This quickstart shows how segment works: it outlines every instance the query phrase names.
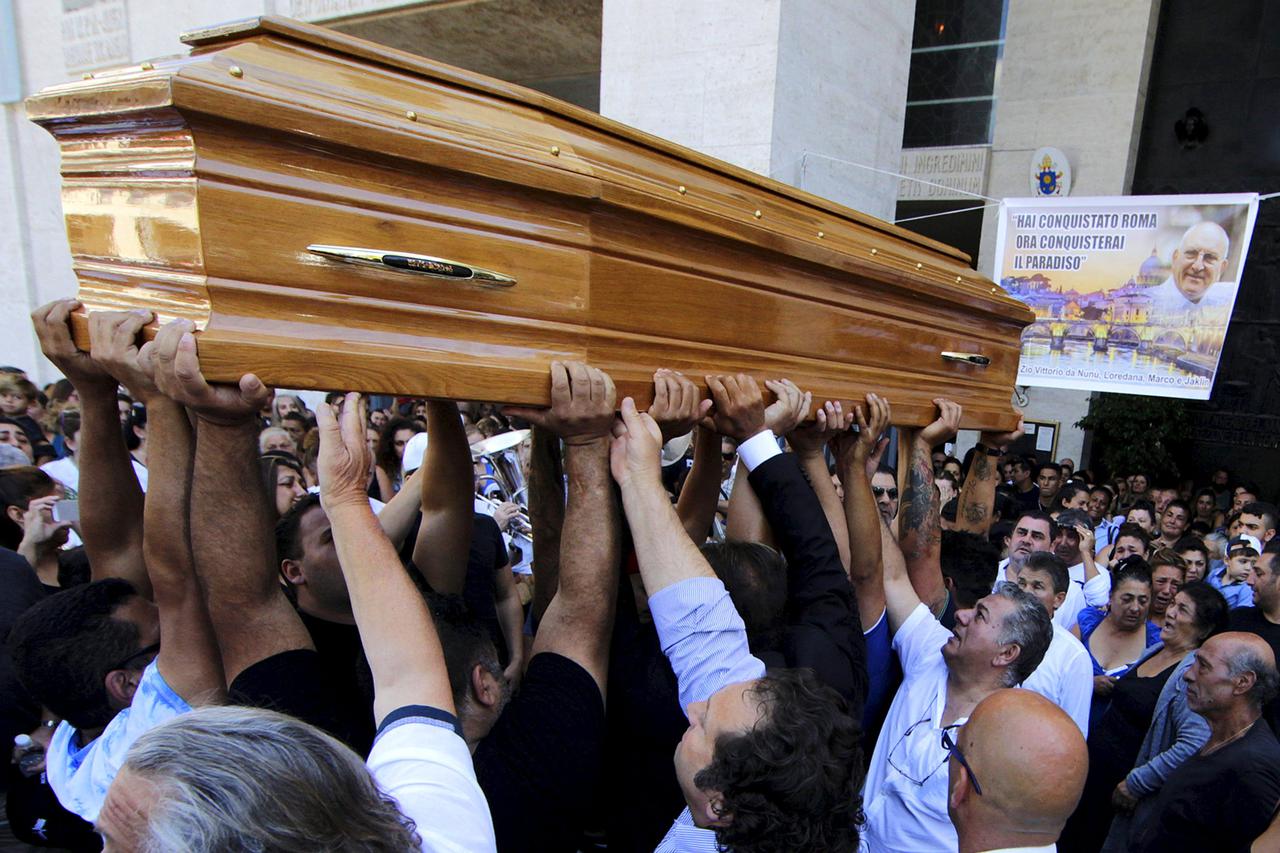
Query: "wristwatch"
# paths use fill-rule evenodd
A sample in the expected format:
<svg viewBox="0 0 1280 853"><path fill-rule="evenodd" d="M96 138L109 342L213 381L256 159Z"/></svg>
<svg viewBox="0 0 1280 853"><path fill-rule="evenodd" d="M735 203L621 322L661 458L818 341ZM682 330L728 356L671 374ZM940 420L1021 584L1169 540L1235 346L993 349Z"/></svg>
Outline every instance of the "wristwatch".
<svg viewBox="0 0 1280 853"><path fill-rule="evenodd" d="M995 448L989 447L981 443L977 443L974 448L981 452L982 452L991 457L999 457L1004 455L1005 451Z"/></svg>

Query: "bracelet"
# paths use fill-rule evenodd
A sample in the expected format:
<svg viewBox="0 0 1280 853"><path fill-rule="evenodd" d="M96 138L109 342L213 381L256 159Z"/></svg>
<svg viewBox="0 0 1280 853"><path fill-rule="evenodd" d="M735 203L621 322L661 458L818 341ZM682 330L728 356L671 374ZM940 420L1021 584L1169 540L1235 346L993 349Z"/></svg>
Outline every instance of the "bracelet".
<svg viewBox="0 0 1280 853"><path fill-rule="evenodd" d="M981 443L974 444L976 449L991 457L998 457L1003 456L1005 452L999 449L987 446Z"/></svg>

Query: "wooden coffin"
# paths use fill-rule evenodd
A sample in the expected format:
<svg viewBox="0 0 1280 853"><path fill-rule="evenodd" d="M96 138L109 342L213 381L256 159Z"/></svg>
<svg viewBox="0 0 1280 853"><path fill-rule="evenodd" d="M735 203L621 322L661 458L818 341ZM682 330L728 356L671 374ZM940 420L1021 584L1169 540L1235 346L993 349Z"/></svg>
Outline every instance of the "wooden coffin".
<svg viewBox="0 0 1280 853"><path fill-rule="evenodd" d="M28 115L61 144L64 218L86 310L143 307L196 322L202 363L209 377L230 380L249 370L280 387L373 391L530 404L548 403L547 365L552 359L584 359L611 372L624 392L648 398L653 369L666 365L693 376L734 371L793 379L821 399L854 400L874 389L890 397L899 424L922 424L933 418L931 398L944 395L963 403L968 427L1011 428L1016 420L1010 399L1028 309L969 268L965 254L865 215L661 140L533 91L292 20L262 18L187 34L190 54L110 71L44 90L27 100ZM391 252L393 266L348 263L333 254L358 249ZM474 268L496 272L496 281L467 275Z"/></svg>

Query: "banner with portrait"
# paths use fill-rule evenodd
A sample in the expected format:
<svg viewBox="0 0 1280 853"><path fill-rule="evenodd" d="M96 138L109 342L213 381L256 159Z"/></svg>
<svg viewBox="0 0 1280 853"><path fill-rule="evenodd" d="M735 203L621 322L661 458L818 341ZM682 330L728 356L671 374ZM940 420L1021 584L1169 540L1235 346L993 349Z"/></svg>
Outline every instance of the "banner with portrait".
<svg viewBox="0 0 1280 853"><path fill-rule="evenodd" d="M1037 319L1023 331L1018 384L1208 400L1243 270L1259 202L1256 194L1215 195L1036 198L1005 199L1001 205L994 277L1011 296L1029 305Z"/></svg>

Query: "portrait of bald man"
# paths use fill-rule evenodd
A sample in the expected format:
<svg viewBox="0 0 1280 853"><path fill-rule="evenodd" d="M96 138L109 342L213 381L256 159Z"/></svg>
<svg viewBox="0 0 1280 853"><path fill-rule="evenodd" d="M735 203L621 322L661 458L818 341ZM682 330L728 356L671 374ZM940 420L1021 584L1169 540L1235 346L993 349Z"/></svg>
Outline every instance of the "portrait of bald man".
<svg viewBox="0 0 1280 853"><path fill-rule="evenodd" d="M1019 688L997 690L979 703L955 737L949 760L949 790L948 811L958 834L958 853L996 853L1002 851L1052 851L1066 822L1078 804L1087 775L1088 750L1079 726L1058 706L1034 692Z"/></svg>
<svg viewBox="0 0 1280 853"><path fill-rule="evenodd" d="M1152 299L1151 314L1165 317L1174 316L1207 308L1229 308L1236 290L1236 282L1221 280L1229 261L1230 239L1226 231L1216 223L1204 221L1188 227L1171 256L1171 275L1159 285L1146 292Z"/></svg>

